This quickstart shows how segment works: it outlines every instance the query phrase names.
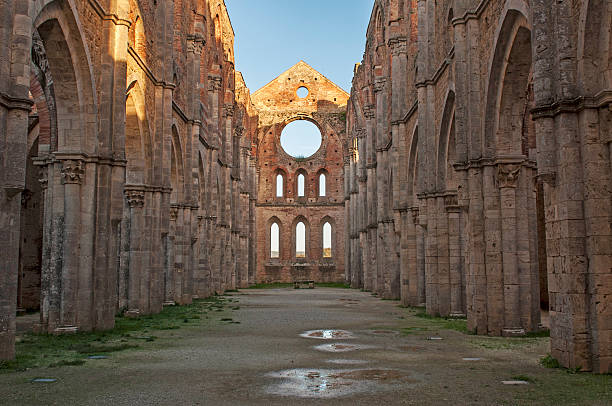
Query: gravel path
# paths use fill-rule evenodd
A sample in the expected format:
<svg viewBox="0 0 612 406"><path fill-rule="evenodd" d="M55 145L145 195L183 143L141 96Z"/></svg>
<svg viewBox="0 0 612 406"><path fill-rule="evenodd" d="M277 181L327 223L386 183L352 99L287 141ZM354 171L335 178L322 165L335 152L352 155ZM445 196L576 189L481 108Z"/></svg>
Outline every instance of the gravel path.
<svg viewBox="0 0 612 406"><path fill-rule="evenodd" d="M559 371L545 369L538 365L539 358L548 352L548 339L525 339L521 342L472 336L434 326L429 320L412 316L410 310L398 307L398 302L380 300L367 293L354 290L317 288L296 290L290 289L244 290L232 295L240 308L217 313L208 322L196 327L157 333L159 339L140 349L114 353L106 360L89 360L82 366L41 369L0 375L0 388L4 394L1 404L114 405L292 405L309 404L342 405L413 404L417 405L460 404L547 404L541 393L545 384L560 375ZM525 375L535 380L527 385L505 385L501 382ZM54 383L31 383L34 377L52 377L58 380Z"/></svg>

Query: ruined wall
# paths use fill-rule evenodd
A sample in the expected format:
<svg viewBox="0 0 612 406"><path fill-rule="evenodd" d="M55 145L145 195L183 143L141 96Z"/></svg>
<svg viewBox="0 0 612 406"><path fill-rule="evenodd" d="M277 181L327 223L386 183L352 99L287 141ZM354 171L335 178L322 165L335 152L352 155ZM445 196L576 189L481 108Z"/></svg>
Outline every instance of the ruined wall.
<svg viewBox="0 0 612 406"><path fill-rule="evenodd" d="M12 254L3 255L0 289L0 359L13 358L16 306L40 310L39 331L54 333L111 329L118 311L131 316L160 312L163 304L188 303L193 299L253 282L254 274L252 236L255 224L242 214L253 209L256 178L251 146L256 133L256 116L240 75L234 69L233 30L222 0L133 0L118 2L103 0L38 0L2 2L0 12L10 24L2 25L2 55L8 55L2 66L0 85L1 173L2 196L0 211L3 250Z"/></svg>
<svg viewBox="0 0 612 406"><path fill-rule="evenodd" d="M363 62L356 70L346 119L351 161L345 168L347 218L353 219L345 234L351 284L399 299L406 305L425 305L428 313L467 318L468 328L479 334L519 335L539 329L541 299L550 302L551 353L564 365L602 372L610 371L612 342L609 325L612 291L611 231L607 225L612 214L609 186L611 177L608 117L608 62L603 62L609 45L609 5L600 1L544 2L489 0L429 2L380 0L375 2Z"/></svg>
<svg viewBox="0 0 612 406"><path fill-rule="evenodd" d="M256 214L257 222L257 282L291 282L295 280L313 280L321 282L343 282L345 276L343 232L344 228L343 179L343 164L345 145L345 117L347 94L307 64L301 61L253 94L253 102L259 115L257 146L258 189ZM298 119L311 121L319 128L322 138L321 147L312 156L296 159L285 152L281 146L280 139L283 128L291 122ZM296 258L296 224L301 221L306 225L306 258ZM270 228L274 222L280 226L280 258L272 258L270 250ZM323 226L327 221L332 225L332 249L330 258L323 258ZM299 174L305 175L305 193L303 197L298 197L297 178ZM284 181L284 188L281 198L276 195L276 176L282 174ZM319 177L325 175L326 185L325 196L319 195ZM301 87L306 87L309 94L301 99L295 92Z"/></svg>

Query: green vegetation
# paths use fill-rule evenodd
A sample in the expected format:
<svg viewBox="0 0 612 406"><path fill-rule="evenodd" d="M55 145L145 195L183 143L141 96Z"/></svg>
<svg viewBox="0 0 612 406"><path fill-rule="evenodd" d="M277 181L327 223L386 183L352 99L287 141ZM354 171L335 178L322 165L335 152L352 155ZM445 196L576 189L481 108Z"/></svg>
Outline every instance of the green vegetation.
<svg viewBox="0 0 612 406"><path fill-rule="evenodd" d="M554 358L549 354L544 357L540 359L540 364L545 367L548 368L561 368L561 366L559 362L556 358Z"/></svg>
<svg viewBox="0 0 612 406"><path fill-rule="evenodd" d="M294 283L261 283L250 286L248 289L273 289L290 288L294 288ZM326 288L343 288L350 289L350 285L344 283L326 282L315 282L315 287Z"/></svg>
<svg viewBox="0 0 612 406"><path fill-rule="evenodd" d="M529 382L530 383L535 383L535 379L526 375L516 375L511 377L512 380Z"/></svg>
<svg viewBox="0 0 612 406"><path fill-rule="evenodd" d="M270 289L289 288L293 288L293 284L291 283L259 283L251 286L250 285L248 289Z"/></svg>
<svg viewBox="0 0 612 406"><path fill-rule="evenodd" d="M205 299L196 299L191 305L165 307L161 313L134 318L120 316L116 318L115 328L109 331L99 332L84 332L66 335L38 334L28 333L19 338L16 344L16 359L11 361L0 361L0 373L27 369L37 367L53 367L83 365L88 356L104 354L139 348L145 343L154 341L158 338L150 333L156 331L173 330L203 323L203 318L208 319L207 314L212 311L223 311L225 306L235 300L217 296Z"/></svg>

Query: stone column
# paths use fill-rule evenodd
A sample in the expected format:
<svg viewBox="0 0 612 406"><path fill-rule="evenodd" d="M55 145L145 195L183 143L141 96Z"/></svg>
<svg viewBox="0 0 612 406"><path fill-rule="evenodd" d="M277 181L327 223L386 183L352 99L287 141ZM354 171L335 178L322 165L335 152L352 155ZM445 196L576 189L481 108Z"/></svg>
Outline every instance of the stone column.
<svg viewBox="0 0 612 406"><path fill-rule="evenodd" d="M126 190L125 195L130 209L129 214L130 233L129 234L129 263L128 286L128 306L126 315L135 317L144 314L143 303L144 295L148 295L147 286L143 273L145 264L143 264L143 253L141 247L141 243L144 231L144 203L145 199L143 191L133 190Z"/></svg>
<svg viewBox="0 0 612 406"><path fill-rule="evenodd" d="M61 175L64 186L64 216L63 249L62 257L63 261L61 280L61 305L60 316L61 330L70 329L76 330L79 299L80 294L90 292L91 282L85 273L89 271L88 269L80 269L79 262L81 239L80 231L81 215L81 185L84 175L84 164L82 160L63 160L62 165ZM83 309L83 313L87 313L89 309Z"/></svg>
<svg viewBox="0 0 612 406"><path fill-rule="evenodd" d="M165 256L166 260L164 274L164 305L174 305L175 303L175 250L176 228L176 224L178 213L178 208L171 206L169 212L169 221L170 223L168 235L166 242L166 254Z"/></svg>
<svg viewBox="0 0 612 406"><path fill-rule="evenodd" d="M461 212L456 195L447 195L445 198L445 207L448 218L448 241L449 263L450 299L450 317L465 317L464 303L463 274L463 262L461 246L461 237L462 231L461 224Z"/></svg>
<svg viewBox="0 0 612 406"><path fill-rule="evenodd" d="M502 257L504 313L503 335L521 335L525 333L525 329L521 327L520 316L520 294L517 249L517 233L516 190L521 167L518 165L502 164L497 166L500 196L501 237L502 243Z"/></svg>

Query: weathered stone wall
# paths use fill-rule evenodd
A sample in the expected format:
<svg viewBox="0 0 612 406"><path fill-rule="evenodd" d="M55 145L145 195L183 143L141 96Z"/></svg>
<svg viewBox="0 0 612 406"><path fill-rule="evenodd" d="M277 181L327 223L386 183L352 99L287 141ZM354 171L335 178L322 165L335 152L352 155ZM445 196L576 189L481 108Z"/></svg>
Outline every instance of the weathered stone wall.
<svg viewBox="0 0 612 406"><path fill-rule="evenodd" d="M363 62L356 70L347 115L347 134L351 147L351 161L345 168L347 218L353 219L346 232L348 273L353 285L401 299L407 305L425 305L428 313L449 316L467 315L469 328L480 334L503 335L523 334L540 328L540 301L550 302L552 355L568 366L608 373L612 367L612 339L609 322L612 318L612 256L609 113L607 96L610 5L600 1L545 2L489 0L429 2L381 0L375 2Z"/></svg>
<svg viewBox="0 0 612 406"><path fill-rule="evenodd" d="M295 280L313 280L321 282L343 282L345 277L343 229L344 231L343 166L346 146L345 131L345 118L347 94L310 66L301 61L252 95L253 101L259 116L257 155L258 187L256 215L257 221L257 282L291 282ZM297 119L312 121L320 129L322 140L319 150L310 157L295 159L284 151L280 142L281 133L286 125ZM296 225L300 220L306 225L306 258L296 258ZM270 228L275 221L280 226L280 258L271 258L270 245ZM328 221L332 227L332 258L323 258L323 225ZM283 174L284 183L282 197L276 197L276 175ZM297 179L299 174L305 175L304 197L298 196ZM326 184L325 197L319 194L319 177L321 173L325 175ZM309 93L304 99L295 94L299 87L306 87Z"/></svg>
<svg viewBox="0 0 612 406"><path fill-rule="evenodd" d="M0 105L1 196L0 218L3 255L0 285L0 359L13 358L16 306L41 309L40 331L55 332L112 328L116 312L137 315L159 312L164 303L180 303L254 282L253 244L254 222L245 213L253 212L256 185L254 157L251 152L258 119L240 74L235 71L233 53L233 31L223 0L132 0L119 2L104 0L38 0L3 2L0 8L3 17L1 54Z"/></svg>

